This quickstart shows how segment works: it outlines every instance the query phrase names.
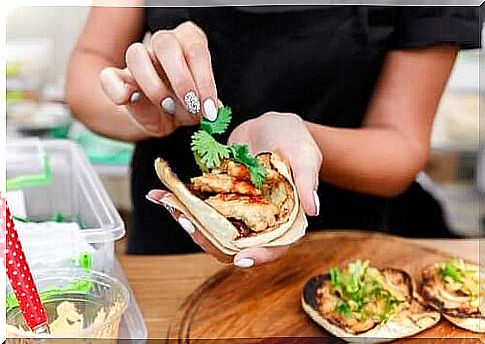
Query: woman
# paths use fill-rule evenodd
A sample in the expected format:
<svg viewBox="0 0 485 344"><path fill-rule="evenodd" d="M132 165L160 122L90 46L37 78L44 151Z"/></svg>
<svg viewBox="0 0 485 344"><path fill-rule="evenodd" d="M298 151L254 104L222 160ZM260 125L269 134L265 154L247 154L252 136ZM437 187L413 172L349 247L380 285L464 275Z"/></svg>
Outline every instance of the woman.
<svg viewBox="0 0 485 344"><path fill-rule="evenodd" d="M191 135L201 115L213 121L222 102L233 107L233 123L225 140L248 143L253 152L280 147L289 159L304 209L310 217L309 229L344 228L376 229L404 235L449 236L438 203L414 181L417 174L425 166L430 148L430 132L437 107L459 49L478 48L480 40L478 8L329 6L315 7L302 6L282 7L156 8L93 8L71 58L67 89L67 99L76 117L94 131L111 138L137 142L132 164L132 190L134 209L134 225L129 234L128 253L166 253L189 252L198 249L187 234L203 247L210 251L186 217L176 218L187 232L180 231L168 213L146 200L146 194L155 204L164 191L150 191L161 186L153 168L153 160L160 155L169 161L179 176L187 178L198 173L189 145ZM286 247L273 250L260 249L243 251L235 257L235 265L246 267L275 259L284 253ZM144 44L140 44L146 32L151 33ZM129 5L138 6L144 3L133 0Z"/></svg>

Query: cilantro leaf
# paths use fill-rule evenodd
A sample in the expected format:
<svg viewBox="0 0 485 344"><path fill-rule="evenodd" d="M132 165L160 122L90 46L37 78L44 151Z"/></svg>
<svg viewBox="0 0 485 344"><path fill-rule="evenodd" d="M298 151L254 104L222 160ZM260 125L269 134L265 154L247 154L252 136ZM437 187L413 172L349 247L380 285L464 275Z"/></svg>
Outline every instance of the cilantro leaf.
<svg viewBox="0 0 485 344"><path fill-rule="evenodd" d="M264 184L266 180L267 172L265 168L259 164L258 166L253 167L249 167L250 177L251 181L257 188L261 188L263 184Z"/></svg>
<svg viewBox="0 0 485 344"><path fill-rule="evenodd" d="M249 152L248 146L241 144L232 144L229 148L231 151L234 161L242 164L246 166L249 172L251 181L256 187L260 188L264 183L266 181L267 171L260 163L255 156L252 156Z"/></svg>
<svg viewBox="0 0 485 344"><path fill-rule="evenodd" d="M201 157L199 153L194 150L193 151L194 159L197 164L202 172L204 172L204 173L209 171L206 164L203 162Z"/></svg>
<svg viewBox="0 0 485 344"><path fill-rule="evenodd" d="M216 120L212 121L202 118L200 122L200 130L193 134L192 139L191 148L194 154L194 159L204 173L215 167L219 167L223 159L233 157L234 161L242 164L247 167L249 172L251 181L255 186L259 188L265 183L267 175L266 168L260 164L256 157L250 154L247 145L236 144L229 146L218 143L212 136L214 134L223 134L227 129L232 118L232 111L230 107L226 106L218 110L218 115Z"/></svg>
<svg viewBox="0 0 485 344"><path fill-rule="evenodd" d="M222 159L229 158L230 152L228 147L217 142L210 134L203 130L199 130L192 135L192 139L191 148L195 155L199 159L199 163L201 163L208 169L220 166Z"/></svg>
<svg viewBox="0 0 485 344"><path fill-rule="evenodd" d="M232 117L232 111L230 107L227 106L220 108L219 107L217 117L215 121L210 121L204 118L201 119L200 124L200 129L209 133L210 134L223 134L227 129L231 121Z"/></svg>

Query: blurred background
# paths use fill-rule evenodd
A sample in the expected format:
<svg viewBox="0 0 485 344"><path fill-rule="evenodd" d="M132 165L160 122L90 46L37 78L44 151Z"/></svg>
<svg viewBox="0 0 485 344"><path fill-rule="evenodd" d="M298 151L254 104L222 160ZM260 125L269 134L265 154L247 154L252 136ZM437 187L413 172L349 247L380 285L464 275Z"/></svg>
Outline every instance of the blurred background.
<svg viewBox="0 0 485 344"><path fill-rule="evenodd" d="M7 9L7 141L23 137L37 137L73 140L80 145L97 172L115 205L127 223L128 231L130 220L129 164L133 150L132 145L103 138L92 133L73 119L63 101L63 88L69 55L88 14L89 7L12 7ZM485 149L480 145L479 102L484 95L479 88L479 64L485 56L483 51L467 51L460 54L439 109L433 132L431 157L425 173L417 177L442 202L452 229L458 234L471 237L485 235L485 210L481 203L485 196Z"/></svg>

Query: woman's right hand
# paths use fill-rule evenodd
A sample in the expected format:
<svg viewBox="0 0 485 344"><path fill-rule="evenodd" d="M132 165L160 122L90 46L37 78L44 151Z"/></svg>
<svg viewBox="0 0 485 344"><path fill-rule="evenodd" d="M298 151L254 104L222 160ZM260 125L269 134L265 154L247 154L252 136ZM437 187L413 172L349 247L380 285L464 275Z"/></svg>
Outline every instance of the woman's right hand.
<svg viewBox="0 0 485 344"><path fill-rule="evenodd" d="M149 137L161 137L169 135L179 126L189 126L199 124L200 114L209 120L215 120L217 116L218 101L216 87L211 64L211 59L207 39L203 31L191 22L186 22L171 30L160 30L153 34L147 47L141 43L134 43L126 51L126 68L122 69L111 67L104 68L100 74L100 80L104 91L113 103L126 107L134 123Z"/></svg>

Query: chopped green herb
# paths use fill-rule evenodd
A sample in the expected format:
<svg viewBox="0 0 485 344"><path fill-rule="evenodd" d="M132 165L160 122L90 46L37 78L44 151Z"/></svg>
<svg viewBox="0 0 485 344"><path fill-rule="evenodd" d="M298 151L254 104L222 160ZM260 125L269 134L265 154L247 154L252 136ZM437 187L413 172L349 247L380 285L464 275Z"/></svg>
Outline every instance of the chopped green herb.
<svg viewBox="0 0 485 344"><path fill-rule="evenodd" d="M399 302L397 298L391 294L389 290L385 289L382 283L382 275L377 269L370 267L368 261L362 262L359 260L349 264L346 270L335 267L330 270L330 278L332 287L332 291L339 299L335 310L347 318L353 316L360 320L366 319L370 317L382 321L386 321L396 310ZM374 303L378 300L382 308L368 307L369 303Z"/></svg>
<svg viewBox="0 0 485 344"><path fill-rule="evenodd" d="M226 131L232 118L230 107L223 107L218 110L218 116L216 120L212 122L203 118L200 123L200 130L193 134L191 146L194 156L195 161L203 172L206 172L213 168L219 167L224 159L232 157L234 161L244 165L248 169L252 183L259 188L265 183L267 175L267 171L259 162L256 157L251 155L247 145L239 144L234 144L229 146L221 144L211 135L216 134L221 134Z"/></svg>
<svg viewBox="0 0 485 344"><path fill-rule="evenodd" d="M342 300L339 300L336 307L337 311L341 313L344 317L349 318L351 317L352 313L351 308L350 308L349 304Z"/></svg>
<svg viewBox="0 0 485 344"><path fill-rule="evenodd" d="M335 267L334 267L330 270L330 274L331 282L333 287L337 287L340 286L341 282L341 274L339 269Z"/></svg>
<svg viewBox="0 0 485 344"><path fill-rule="evenodd" d="M249 153L248 145L234 144L229 147L231 150L234 161L242 164L246 166L250 174L251 181L256 187L260 188L264 183L266 179L267 173L266 169L262 166L256 158Z"/></svg>
<svg viewBox="0 0 485 344"><path fill-rule="evenodd" d="M447 277L451 278L454 282L462 282L465 273L465 269L463 261L460 259L452 259L444 264L440 269L440 274L441 272L442 277Z"/></svg>
<svg viewBox="0 0 485 344"><path fill-rule="evenodd" d="M218 110L217 119L214 121L210 121L204 118L201 119L200 125L200 129L210 134L223 134L227 129L231 121L232 117L232 112L231 108L226 106Z"/></svg>
<svg viewBox="0 0 485 344"><path fill-rule="evenodd" d="M200 157L200 161L209 169L220 166L222 160L229 157L230 152L228 147L217 142L210 134L202 130L200 130L193 134L192 139L192 151L196 153Z"/></svg>

